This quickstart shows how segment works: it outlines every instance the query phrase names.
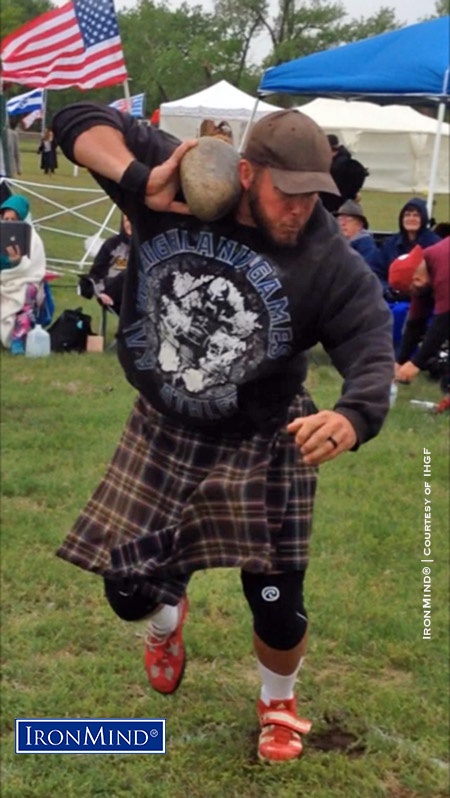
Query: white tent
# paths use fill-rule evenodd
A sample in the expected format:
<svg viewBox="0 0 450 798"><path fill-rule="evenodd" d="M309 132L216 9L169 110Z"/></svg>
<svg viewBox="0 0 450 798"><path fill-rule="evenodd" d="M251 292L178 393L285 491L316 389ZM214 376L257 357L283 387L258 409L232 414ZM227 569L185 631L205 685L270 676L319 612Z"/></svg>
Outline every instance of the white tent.
<svg viewBox="0 0 450 798"><path fill-rule="evenodd" d="M380 106L372 103L319 98L298 108L315 120L327 133L334 133L356 158L369 168L370 174L363 187L369 189L396 192L427 192L436 132L436 119L424 115L407 106L399 105ZM449 190L449 159L450 125L444 123L435 191L446 194Z"/></svg>
<svg viewBox="0 0 450 798"><path fill-rule="evenodd" d="M161 104L159 127L182 140L198 136L201 123L203 119L211 119L218 123L223 120L227 121L232 128L235 146L238 146L255 106L256 98L231 85L227 81L223 80L212 86L192 95L174 101ZM258 105L255 120L269 113L280 109L276 106L260 101Z"/></svg>

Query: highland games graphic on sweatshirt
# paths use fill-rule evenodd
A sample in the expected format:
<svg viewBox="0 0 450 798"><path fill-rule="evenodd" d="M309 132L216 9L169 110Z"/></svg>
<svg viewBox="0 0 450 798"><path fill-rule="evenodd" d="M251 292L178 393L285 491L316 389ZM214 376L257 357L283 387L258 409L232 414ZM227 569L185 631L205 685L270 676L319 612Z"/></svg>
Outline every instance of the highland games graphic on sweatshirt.
<svg viewBox="0 0 450 798"><path fill-rule="evenodd" d="M252 374L256 377L267 360L272 361L290 354L293 335L288 299L283 294L274 264L251 249L235 241L204 232L188 237L185 230L173 229L154 237L140 247L141 265L137 301L140 319L124 331L127 348L136 351L135 367L140 371L152 370L157 378L160 397L169 408L188 413L192 417L210 419L227 417L237 410L237 387Z"/></svg>

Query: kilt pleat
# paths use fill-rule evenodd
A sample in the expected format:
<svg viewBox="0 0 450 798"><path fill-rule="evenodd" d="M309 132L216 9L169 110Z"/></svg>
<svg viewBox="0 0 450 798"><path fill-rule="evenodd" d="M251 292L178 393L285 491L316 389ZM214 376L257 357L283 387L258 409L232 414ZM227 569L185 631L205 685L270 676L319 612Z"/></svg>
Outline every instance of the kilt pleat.
<svg viewBox="0 0 450 798"><path fill-rule="evenodd" d="M235 567L254 572L305 568L307 564L317 469L303 464L292 436L282 430L270 435L257 433L248 438L232 434L182 428L154 410L143 397L138 397L105 475L57 552L58 556L82 568L113 578L140 579L154 585L154 597L159 601L176 602L183 592L188 578L196 570L220 567ZM313 412L311 400L304 396L297 398L290 411L290 418Z"/></svg>

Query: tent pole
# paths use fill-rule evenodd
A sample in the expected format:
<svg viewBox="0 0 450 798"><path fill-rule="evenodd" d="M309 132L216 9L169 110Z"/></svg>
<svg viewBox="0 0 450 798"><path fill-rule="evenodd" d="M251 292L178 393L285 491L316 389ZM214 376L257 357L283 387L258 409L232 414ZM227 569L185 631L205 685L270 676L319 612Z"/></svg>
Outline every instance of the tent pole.
<svg viewBox="0 0 450 798"><path fill-rule="evenodd" d="M437 123L437 127L434 144L430 174L427 201L427 209L429 218L431 219L433 214L433 209L434 195L436 184L437 172L442 130L445 110L445 103L440 103L438 107Z"/></svg>
<svg viewBox="0 0 450 798"><path fill-rule="evenodd" d="M257 97L253 108L252 113L248 121L238 148L240 152L242 152L250 129L253 123L256 114L257 108L259 102L259 98Z"/></svg>
<svg viewBox="0 0 450 798"><path fill-rule="evenodd" d="M444 101L439 103L437 117L437 127L435 139L431 166L427 202L427 207L429 218L432 218L433 212L433 204L437 173L438 163L442 132L442 128L444 119L446 105ZM443 95L447 95L450 72L450 66L445 72L443 84Z"/></svg>

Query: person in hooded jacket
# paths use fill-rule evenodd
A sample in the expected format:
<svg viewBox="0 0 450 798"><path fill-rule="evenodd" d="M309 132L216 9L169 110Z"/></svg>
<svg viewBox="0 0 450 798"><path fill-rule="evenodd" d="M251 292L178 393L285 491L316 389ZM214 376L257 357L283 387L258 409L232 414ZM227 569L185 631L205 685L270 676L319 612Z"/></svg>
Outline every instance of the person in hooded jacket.
<svg viewBox="0 0 450 798"><path fill-rule="evenodd" d="M386 299L395 299L388 284L388 273L390 264L400 256L407 254L418 244L423 248L429 247L441 240L439 236L430 229L430 222L425 201L418 197L414 197L407 201L401 209L399 216L399 231L386 239L380 249L378 260L373 268L382 283Z"/></svg>
<svg viewBox="0 0 450 798"><path fill-rule="evenodd" d="M122 298L125 274L129 256L132 230L130 221L126 215L122 214L120 229L119 233L110 237L104 242L96 256L88 274L81 277L79 281L79 292L86 299L96 298L101 305L110 309L119 315Z"/></svg>
<svg viewBox="0 0 450 798"><path fill-rule="evenodd" d="M0 332L2 345L15 355L24 354L27 334L36 322L39 310L45 299L45 286L46 258L43 242L31 224L31 239L29 256L21 252L19 246L8 246L6 255L0 255ZM0 217L4 222L13 221L29 221L29 200L21 195L12 195L0 205Z"/></svg>

